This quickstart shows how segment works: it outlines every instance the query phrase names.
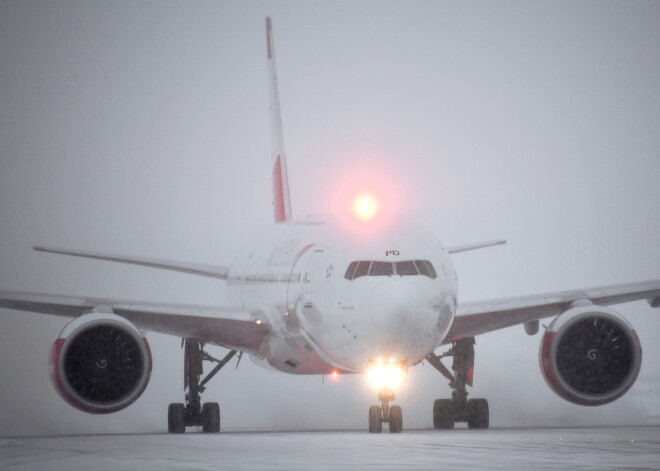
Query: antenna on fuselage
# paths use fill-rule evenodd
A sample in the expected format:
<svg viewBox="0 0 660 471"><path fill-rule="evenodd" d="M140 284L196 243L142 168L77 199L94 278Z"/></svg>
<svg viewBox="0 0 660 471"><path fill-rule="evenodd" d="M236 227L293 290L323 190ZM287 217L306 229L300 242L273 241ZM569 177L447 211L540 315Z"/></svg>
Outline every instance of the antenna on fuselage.
<svg viewBox="0 0 660 471"><path fill-rule="evenodd" d="M267 55L269 71L270 112L271 130L271 153L273 160L272 178L273 188L273 197L274 219L276 223L290 221L292 217L287 169L283 138L278 85L276 72L274 44L271 17L266 17L267 43Z"/></svg>

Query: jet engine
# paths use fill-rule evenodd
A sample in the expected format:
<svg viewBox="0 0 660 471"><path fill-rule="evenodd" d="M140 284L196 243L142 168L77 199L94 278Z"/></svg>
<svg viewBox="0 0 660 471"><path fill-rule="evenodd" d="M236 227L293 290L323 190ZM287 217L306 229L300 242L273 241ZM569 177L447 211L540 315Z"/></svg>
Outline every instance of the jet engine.
<svg viewBox="0 0 660 471"><path fill-rule="evenodd" d="M627 392L634 383L640 370L642 353L640 342L634 329L621 315L610 309L599 306L590 305L570 309L556 318L547 329L543 337L540 352L540 366L545 380L553 391L570 402L581 405L593 406L606 404L617 399Z"/></svg>
<svg viewBox="0 0 660 471"><path fill-rule="evenodd" d="M73 320L64 328L51 348L50 361L50 376L55 388L62 398L75 408L86 412L98 414L115 412L125 408L139 398L149 382L152 362L148 343L141 333L132 323L109 310L98 309Z"/></svg>

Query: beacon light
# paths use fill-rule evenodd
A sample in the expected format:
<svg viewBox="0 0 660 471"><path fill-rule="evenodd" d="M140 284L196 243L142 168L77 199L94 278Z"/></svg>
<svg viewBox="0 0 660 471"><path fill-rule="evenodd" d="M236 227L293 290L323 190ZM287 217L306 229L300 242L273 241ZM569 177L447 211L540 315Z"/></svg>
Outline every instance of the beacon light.
<svg viewBox="0 0 660 471"><path fill-rule="evenodd" d="M357 216L359 218L366 221L373 219L376 215L378 213L379 207L377 200L369 193L361 193L354 199L352 210Z"/></svg>

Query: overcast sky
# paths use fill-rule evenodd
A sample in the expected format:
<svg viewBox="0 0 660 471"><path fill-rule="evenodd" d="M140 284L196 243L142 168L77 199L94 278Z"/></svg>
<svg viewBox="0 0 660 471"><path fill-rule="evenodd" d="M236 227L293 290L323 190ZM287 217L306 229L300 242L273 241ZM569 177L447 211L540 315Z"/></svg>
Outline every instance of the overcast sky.
<svg viewBox="0 0 660 471"><path fill-rule="evenodd" d="M230 264L237 247L271 221L268 92L264 18L273 17L284 128L294 213L299 216L331 210L342 182L367 168L395 183L403 204L448 245L507 237L507 246L455 256L461 300L466 301L660 278L660 2L448 2L440 1L140 2L0 1L0 289L202 304L225 304L223 283L186 275L31 252L37 244L222 265ZM129 409L110 416L89 416L66 405L48 383L47 350L67 320L3 309L0 313L0 435L165 431L167 403L183 400L180 339L149 333L154 359L152 381L143 396ZM478 338L474 396L490 399L491 426L660 423L660 313L641 301L616 308L637 327L645 354L639 381L623 399L602 408L581 408L561 400L546 387L537 365L540 336L526 337L521 326ZM229 366L211 382L205 399L221 402L223 429L366 428L368 406L377 400L359 376L322 384L321 377L297 377L260 370L245 358L238 369ZM406 427L431 427L432 400L451 394L445 380L428 366L411 369L408 385L399 395Z"/></svg>

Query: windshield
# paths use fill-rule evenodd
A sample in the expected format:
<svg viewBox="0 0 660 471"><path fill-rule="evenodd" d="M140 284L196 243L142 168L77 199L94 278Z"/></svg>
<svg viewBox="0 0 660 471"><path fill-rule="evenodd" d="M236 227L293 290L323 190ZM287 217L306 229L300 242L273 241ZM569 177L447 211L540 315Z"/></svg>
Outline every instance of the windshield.
<svg viewBox="0 0 660 471"><path fill-rule="evenodd" d="M365 276L425 276L434 280L437 276L436 272L430 261L426 260L412 260L408 261L389 262L379 261L354 261L350 263L346 271L345 276L346 280L353 280Z"/></svg>

